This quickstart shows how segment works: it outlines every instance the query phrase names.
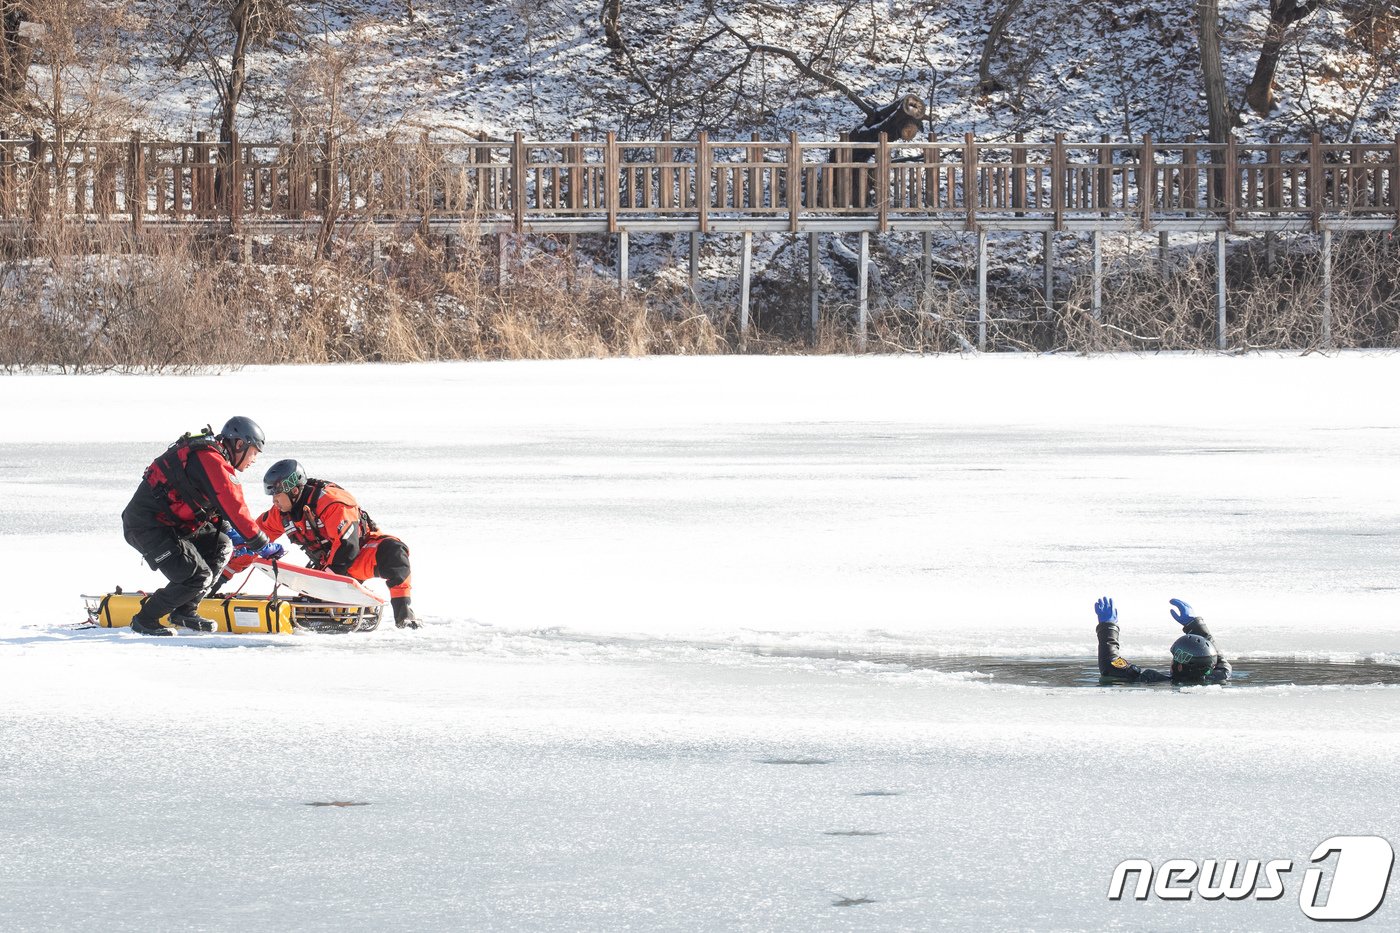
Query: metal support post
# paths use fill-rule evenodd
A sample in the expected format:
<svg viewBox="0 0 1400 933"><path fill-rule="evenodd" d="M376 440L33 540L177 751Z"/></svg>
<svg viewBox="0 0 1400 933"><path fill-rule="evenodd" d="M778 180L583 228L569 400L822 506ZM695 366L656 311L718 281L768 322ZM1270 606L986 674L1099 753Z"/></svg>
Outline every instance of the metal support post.
<svg viewBox="0 0 1400 933"><path fill-rule="evenodd" d="M980 229L977 234L978 302L978 340L977 345L979 352L986 349L988 317L988 291L987 287L988 265L987 233Z"/></svg>
<svg viewBox="0 0 1400 933"><path fill-rule="evenodd" d="M867 344L869 307L868 292L869 241L869 232L862 231L859 236L858 309L857 344L859 352L865 352Z"/></svg>

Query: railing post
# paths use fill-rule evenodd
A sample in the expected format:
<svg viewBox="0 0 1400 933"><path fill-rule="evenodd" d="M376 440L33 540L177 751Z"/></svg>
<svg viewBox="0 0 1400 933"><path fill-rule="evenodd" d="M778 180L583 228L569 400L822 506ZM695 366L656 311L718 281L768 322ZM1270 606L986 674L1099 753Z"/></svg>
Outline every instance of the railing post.
<svg viewBox="0 0 1400 933"><path fill-rule="evenodd" d="M1112 205L1112 149L1109 135L1103 134L1100 138L1098 152L1095 188L1093 200L1094 206L1098 207L1102 216L1106 216Z"/></svg>
<svg viewBox="0 0 1400 933"><path fill-rule="evenodd" d="M854 170L847 167L850 162L850 148L844 144L849 140L849 134L843 130L838 137L838 144L834 149L836 157L830 164L834 167L836 207L843 210L853 206L851 174Z"/></svg>
<svg viewBox="0 0 1400 933"><path fill-rule="evenodd" d="M1051 195L1053 203L1054 221L1054 230L1059 231L1063 230L1065 203L1065 161L1064 132L1056 132L1051 155Z"/></svg>
<svg viewBox="0 0 1400 933"><path fill-rule="evenodd" d="M672 206L672 170L670 166L673 161L670 135L668 130L662 134L663 145L657 147L657 177L659 204L659 209L666 214Z"/></svg>
<svg viewBox="0 0 1400 933"><path fill-rule="evenodd" d="M232 225L237 225L242 213L243 181L241 148L238 134L236 130L230 133L229 147L230 151L229 166L229 183L227 187L229 220Z"/></svg>
<svg viewBox="0 0 1400 933"><path fill-rule="evenodd" d="M964 176L965 224L967 230L973 231L977 230L976 211L980 188L976 175L977 171L977 161L976 142L972 133L966 133L964 144L964 163L963 172Z"/></svg>
<svg viewBox="0 0 1400 933"><path fill-rule="evenodd" d="M750 145L746 150L746 161L750 166L746 173L747 177L748 197L748 207L752 209L761 209L763 205L762 172L758 166L762 161L762 148L756 145ZM750 143L757 143L761 135L755 131L751 133Z"/></svg>
<svg viewBox="0 0 1400 933"><path fill-rule="evenodd" d="M206 180L207 174L207 151L206 142L207 134L201 130L197 134L191 171L191 206L195 216L202 218L206 216L207 210Z"/></svg>
<svg viewBox="0 0 1400 933"><path fill-rule="evenodd" d="M1349 154L1347 169L1347 208L1354 211L1366 198L1363 188L1365 175L1364 158L1361 147L1354 144Z"/></svg>
<svg viewBox="0 0 1400 933"><path fill-rule="evenodd" d="M577 211L585 206L582 197L582 169L581 165L583 157L581 142L581 132L573 131L570 138L575 145L566 150L569 154L569 168L567 173L568 189L563 201L566 206Z"/></svg>
<svg viewBox="0 0 1400 933"><path fill-rule="evenodd" d="M331 132L327 130L322 143L321 159L318 171L315 208L324 216L335 207L334 190L338 176L336 165L336 142Z"/></svg>
<svg viewBox="0 0 1400 933"><path fill-rule="evenodd" d="M1311 210L1311 229L1314 233L1319 232L1323 202L1323 184L1321 140L1319 134L1313 133L1310 138L1309 157L1309 206Z"/></svg>
<svg viewBox="0 0 1400 933"><path fill-rule="evenodd" d="M1025 209L1027 172L1026 167L1026 153L1024 147L1024 133L1018 131L1015 136L1015 144L1012 149L1012 207L1018 214Z"/></svg>
<svg viewBox="0 0 1400 933"><path fill-rule="evenodd" d="M50 149L50 157L53 168L54 181L53 188L54 194L50 206L60 220L67 212L67 168L69 161L69 154L66 140L61 127L55 132Z"/></svg>
<svg viewBox="0 0 1400 933"><path fill-rule="evenodd" d="M608 231L616 234L620 192L618 175L619 163L616 134L614 130L606 133L604 157L604 182Z"/></svg>
<svg viewBox="0 0 1400 933"><path fill-rule="evenodd" d="M513 138L512 153L512 185L513 229L516 234L524 234L524 221L526 209L527 162L528 156L521 131L516 131ZM615 228L615 214L610 220L610 230Z"/></svg>
<svg viewBox="0 0 1400 933"><path fill-rule="evenodd" d="M1198 193L1200 181L1198 167L1196 140L1195 135L1189 135L1183 147L1183 156L1182 205L1183 209L1189 212L1195 212L1199 203ZM1206 191L1209 192L1209 184Z"/></svg>
<svg viewBox="0 0 1400 933"><path fill-rule="evenodd" d="M799 231L799 222L800 210L803 200L802 182L803 174L802 152L797 132L793 130L790 134L787 161L787 196L789 212L789 231L795 233Z"/></svg>
<svg viewBox="0 0 1400 933"><path fill-rule="evenodd" d="M133 134L129 147L127 189L128 208L131 212L133 228L138 236L142 231L146 196L145 173L145 162L140 132Z"/></svg>
<svg viewBox="0 0 1400 933"><path fill-rule="evenodd" d="M0 217L7 218L14 213L13 196L13 160L10 147L0 139ZM0 132L0 137L4 136L3 132Z"/></svg>
<svg viewBox="0 0 1400 933"><path fill-rule="evenodd" d="M1281 137L1277 134L1270 137L1267 151L1265 190L1265 207L1271 215L1276 215L1282 204L1282 195L1280 165L1280 149Z"/></svg>
<svg viewBox="0 0 1400 933"><path fill-rule="evenodd" d="M878 230L883 233L889 230L889 197L891 186L890 171L889 142L887 133L880 132L877 143L877 162L875 187Z"/></svg>
<svg viewBox="0 0 1400 933"><path fill-rule="evenodd" d="M708 232L708 216L710 201L711 158L712 158L707 132L702 130L697 134L695 180L695 195L697 207L697 223L700 234Z"/></svg>
<svg viewBox="0 0 1400 933"><path fill-rule="evenodd" d="M1237 214L1239 207L1240 186L1238 175L1239 169L1237 140L1232 130L1227 136L1224 162L1225 194L1226 198L1225 207L1227 229L1233 232L1235 228Z"/></svg>
<svg viewBox="0 0 1400 933"><path fill-rule="evenodd" d="M935 145L927 145L924 150L923 158L925 166L924 173L925 177L924 190L924 207L929 210L936 210L939 206L939 183L941 150ZM927 142L931 144L936 143L934 135L931 131L928 135Z"/></svg>
<svg viewBox="0 0 1400 933"><path fill-rule="evenodd" d="M1153 214L1156 198L1156 166L1152 135L1149 131L1143 134L1140 161L1140 187L1139 196L1142 202L1142 230L1147 231L1152 229Z"/></svg>
<svg viewBox="0 0 1400 933"><path fill-rule="evenodd" d="M1400 232L1400 132L1397 132L1392 149L1393 164L1391 168L1390 179L1390 196L1396 217L1395 230Z"/></svg>
<svg viewBox="0 0 1400 933"><path fill-rule="evenodd" d="M29 149L29 159L31 167L31 175L28 187L29 195L28 213L32 222L40 222L50 209L50 183L45 162L46 143L36 131L32 134Z"/></svg>

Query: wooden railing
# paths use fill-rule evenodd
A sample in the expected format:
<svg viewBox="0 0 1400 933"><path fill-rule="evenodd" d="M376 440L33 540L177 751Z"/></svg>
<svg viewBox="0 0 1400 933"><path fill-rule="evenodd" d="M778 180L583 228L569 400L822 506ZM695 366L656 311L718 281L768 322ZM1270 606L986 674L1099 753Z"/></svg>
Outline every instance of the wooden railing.
<svg viewBox="0 0 1400 933"><path fill-rule="evenodd" d="M25 222L53 216L136 223L178 221L320 221L350 218L379 222L479 220L522 233L543 224L585 221L613 232L639 220L666 221L704 232L720 221L762 221L794 231L860 219L879 231L935 219L974 229L994 220L1038 219L1062 230L1068 222L1109 221L1152 228L1169 219L1210 218L1232 227L1249 218L1299 218L1315 229L1328 217L1400 221L1400 137L1383 144L1300 142L1243 143L1157 142L1147 135L1135 142L989 142L974 140L870 144L768 140L618 141L611 133L603 140L437 142L351 146L301 140L285 143L132 140L76 143L40 140L0 140L0 221Z"/></svg>

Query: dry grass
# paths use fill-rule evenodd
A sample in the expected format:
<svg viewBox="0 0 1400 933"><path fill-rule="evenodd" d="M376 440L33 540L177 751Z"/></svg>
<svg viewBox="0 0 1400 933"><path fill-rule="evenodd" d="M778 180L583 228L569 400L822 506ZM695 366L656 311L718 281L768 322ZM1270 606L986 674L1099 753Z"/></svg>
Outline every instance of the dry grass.
<svg viewBox="0 0 1400 933"><path fill-rule="evenodd" d="M145 369L181 371L200 368L213 359L241 362L238 308L248 296L228 292L219 281L217 260L207 256L207 247L185 233L134 235L126 228L89 229L79 224L54 225L10 240L0 255L0 365L7 370L48 366L64 372Z"/></svg>
<svg viewBox="0 0 1400 933"><path fill-rule="evenodd" d="M1213 349L1217 348L1216 273L1213 250L1175 249L1164 262L1154 250L1119 257L1105 268L1099 313L1095 315L1092 280L1079 263L1064 295L1048 308L1038 282L1010 276L988 289L987 350L1074 352ZM1400 347L1400 244L1388 234L1356 233L1333 238L1331 316L1325 323L1322 261L1316 236L1276 241L1271 250L1262 237L1233 243L1227 262L1226 341L1230 350ZM897 352L967 351L978 344L978 300L972 271L943 277L921 289L910 306L880 305L871 313L869 349ZM819 338L819 350L848 351L854 312L847 306L835 306Z"/></svg>
<svg viewBox="0 0 1400 933"><path fill-rule="evenodd" d="M390 234L340 226L329 236L281 237L255 242L151 228L138 237L128 228L59 224L22 230L0 253L0 369L179 371L254 363L402 362L455 359L539 359L669 354L858 352L854 301L837 294L824 306L819 331L809 344L805 282L783 281L746 341L739 341L732 307L701 309L685 288L660 281L619 294L616 282L562 240L506 241L503 260L494 241L466 224L451 237L427 236L412 227ZM1101 314L1094 315L1088 275L1074 275L1063 298L1047 309L1036 284L1003 275L989 292L987 349L1090 352L1159 349L1213 349L1216 345L1214 260L1210 249L1175 252L1164 262L1152 251L1119 258L1105 270ZM1394 238L1359 233L1334 238L1330 332L1324 328L1321 265L1314 237L1279 242L1267 253L1262 239L1236 242L1229 259L1227 340L1232 349L1400 346L1400 275ZM954 269L924 285L888 270L886 291L874 297L866 345L869 352L959 352L978 344L977 295L971 271Z"/></svg>

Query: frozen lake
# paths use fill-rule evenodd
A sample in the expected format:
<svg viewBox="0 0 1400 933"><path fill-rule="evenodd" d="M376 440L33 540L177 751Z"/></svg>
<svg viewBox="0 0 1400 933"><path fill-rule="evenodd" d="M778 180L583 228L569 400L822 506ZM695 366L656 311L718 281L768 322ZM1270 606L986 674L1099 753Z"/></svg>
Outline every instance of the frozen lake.
<svg viewBox="0 0 1400 933"><path fill-rule="evenodd" d="M0 925L7 929L1142 929L1310 928L1296 900L1313 846L1339 833L1400 839L1394 804L1400 660L1397 356L1352 354L1329 357L724 358L264 369L201 377L2 377L0 395L10 425L0 443L0 550L13 610L0 625ZM257 418L270 443L245 485L259 510L261 469L288 455L345 486L412 549L422 631L346 636L140 638L121 631L72 631L84 593L157 584L120 537L119 514L146 463L179 433L235 414ZM1116 597L1129 659L1163 668L1174 635L1166 599L1183 596L1205 615L1241 676L1225 688L1099 688L1094 672L1093 600ZM1112 868L1129 857L1294 859L1279 901L1109 901ZM353 412L319 401L356 382ZM1393 925L1389 900L1366 924Z"/></svg>

